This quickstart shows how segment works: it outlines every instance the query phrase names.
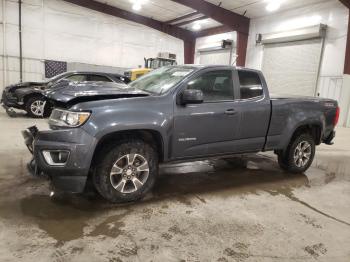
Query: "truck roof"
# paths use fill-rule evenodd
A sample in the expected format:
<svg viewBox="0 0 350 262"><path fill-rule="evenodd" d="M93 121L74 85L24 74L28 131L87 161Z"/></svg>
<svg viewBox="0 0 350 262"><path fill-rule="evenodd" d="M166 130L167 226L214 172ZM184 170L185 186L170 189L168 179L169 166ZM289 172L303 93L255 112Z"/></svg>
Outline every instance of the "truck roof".
<svg viewBox="0 0 350 262"><path fill-rule="evenodd" d="M191 64L184 64L183 67L206 68L229 68L241 70L248 71L260 72L260 70L244 67L237 66L223 65L218 65L212 64L214 65L209 65ZM179 66L181 67L181 65L176 65Z"/></svg>

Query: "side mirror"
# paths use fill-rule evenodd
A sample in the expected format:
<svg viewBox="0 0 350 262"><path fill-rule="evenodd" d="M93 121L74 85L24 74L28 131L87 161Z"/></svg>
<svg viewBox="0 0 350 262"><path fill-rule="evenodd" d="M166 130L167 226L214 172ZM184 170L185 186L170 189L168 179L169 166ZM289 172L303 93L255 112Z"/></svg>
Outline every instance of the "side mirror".
<svg viewBox="0 0 350 262"><path fill-rule="evenodd" d="M183 105L190 104L199 104L203 102L203 93L201 90L189 89L185 89L182 94L181 98L181 102Z"/></svg>

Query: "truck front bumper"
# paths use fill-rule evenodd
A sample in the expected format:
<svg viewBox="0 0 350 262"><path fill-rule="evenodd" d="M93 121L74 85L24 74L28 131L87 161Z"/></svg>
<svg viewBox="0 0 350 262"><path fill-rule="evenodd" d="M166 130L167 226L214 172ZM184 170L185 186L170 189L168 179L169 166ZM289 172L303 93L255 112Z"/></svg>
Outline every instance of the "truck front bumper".
<svg viewBox="0 0 350 262"><path fill-rule="evenodd" d="M33 155L33 159L28 165L28 169L32 174L37 176L48 177L51 181L54 188L61 191L73 193L80 193L84 191L85 186L89 172L95 144L95 138L90 135L80 128L74 128L58 130L40 131L34 126L22 131L26 146Z"/></svg>

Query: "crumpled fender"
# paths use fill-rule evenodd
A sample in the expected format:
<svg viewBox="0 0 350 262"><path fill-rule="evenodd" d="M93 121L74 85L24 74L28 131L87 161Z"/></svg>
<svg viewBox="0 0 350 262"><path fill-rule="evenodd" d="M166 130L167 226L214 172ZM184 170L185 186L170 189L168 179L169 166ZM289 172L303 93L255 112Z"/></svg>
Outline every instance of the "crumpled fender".
<svg viewBox="0 0 350 262"><path fill-rule="evenodd" d="M43 95L43 91L45 91L38 88L28 87L25 88L20 88L15 91L15 94L17 97L19 99L17 100L22 102L27 95Z"/></svg>

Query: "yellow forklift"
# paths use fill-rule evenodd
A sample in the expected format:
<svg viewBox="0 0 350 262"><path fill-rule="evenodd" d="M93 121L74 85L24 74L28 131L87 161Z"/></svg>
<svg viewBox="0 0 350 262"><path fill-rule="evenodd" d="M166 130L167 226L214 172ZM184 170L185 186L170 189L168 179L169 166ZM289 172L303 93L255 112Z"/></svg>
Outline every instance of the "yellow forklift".
<svg viewBox="0 0 350 262"><path fill-rule="evenodd" d="M144 58L145 64L144 68L142 68L132 69L124 72L124 75L130 79L132 81L149 72L152 70L165 66L172 65L176 65L176 56L175 54L165 53L159 53L158 57L154 58Z"/></svg>

